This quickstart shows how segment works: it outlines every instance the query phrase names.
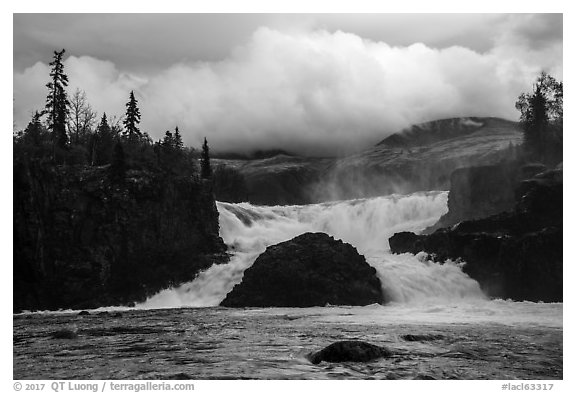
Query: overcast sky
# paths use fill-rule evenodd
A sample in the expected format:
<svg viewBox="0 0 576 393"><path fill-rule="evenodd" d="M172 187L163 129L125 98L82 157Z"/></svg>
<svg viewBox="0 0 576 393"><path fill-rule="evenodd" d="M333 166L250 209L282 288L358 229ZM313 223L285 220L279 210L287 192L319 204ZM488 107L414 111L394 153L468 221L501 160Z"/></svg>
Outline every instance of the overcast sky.
<svg viewBox="0 0 576 393"><path fill-rule="evenodd" d="M529 89L534 78L543 69L562 80L562 15L556 14L274 14L14 14L14 119L17 127L26 126L32 112L44 106L49 69L53 51L66 48L65 70L70 79L69 94L78 88L85 91L94 109L109 116L122 115L130 90L134 90L141 108L143 129L157 140L167 130L179 126L186 144L198 146L206 135L213 149L244 151L272 148L281 148L305 154L341 154L361 149L410 124L441 118L460 116L498 116L516 120L515 100L520 93Z"/></svg>

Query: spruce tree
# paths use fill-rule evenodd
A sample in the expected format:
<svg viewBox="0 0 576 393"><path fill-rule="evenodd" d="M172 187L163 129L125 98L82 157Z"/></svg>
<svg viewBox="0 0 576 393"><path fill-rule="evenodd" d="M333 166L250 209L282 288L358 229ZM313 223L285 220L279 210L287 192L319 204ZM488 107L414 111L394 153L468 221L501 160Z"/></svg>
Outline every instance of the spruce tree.
<svg viewBox="0 0 576 393"><path fill-rule="evenodd" d="M170 153L174 148L174 137L172 133L168 130L165 132L165 136L162 141L162 145L164 149L167 153Z"/></svg>
<svg viewBox="0 0 576 393"><path fill-rule="evenodd" d="M212 172L210 164L209 149L206 137L205 136L204 141L202 148L201 161L201 177L206 179L211 178L212 174Z"/></svg>
<svg viewBox="0 0 576 393"><path fill-rule="evenodd" d="M94 135L94 142L92 148L93 159L92 160L94 165L102 165L110 163L112 160L112 155L115 143L115 133L110 126L108 122L106 113L104 113Z"/></svg>
<svg viewBox="0 0 576 393"><path fill-rule="evenodd" d="M179 132L179 130L178 126L176 126L174 134L174 145L175 149L179 151L183 150L183 143L181 135Z"/></svg>
<svg viewBox="0 0 576 393"><path fill-rule="evenodd" d="M41 119L42 114L36 111L23 133L23 137L26 142L32 145L36 146L40 146L42 142L44 130L40 119Z"/></svg>
<svg viewBox="0 0 576 393"><path fill-rule="evenodd" d="M104 112L100 122L98 126L97 132L99 133L106 132L111 132L111 130L107 120L107 116L105 112Z"/></svg>
<svg viewBox="0 0 576 393"><path fill-rule="evenodd" d="M155 147L156 152L158 160L158 165L163 169L168 172L174 172L177 168L177 156L175 146L175 139L173 133L167 130L163 139L159 141Z"/></svg>
<svg viewBox="0 0 576 393"><path fill-rule="evenodd" d="M124 125L124 130L123 134L128 137L130 141L137 139L141 136L141 132L137 126L140 122L140 117L141 117L139 109L137 105L137 101L134 96L134 92L131 90L129 101L126 105L126 115L123 123Z"/></svg>
<svg viewBox="0 0 576 393"><path fill-rule="evenodd" d="M55 51L53 61L49 64L52 68L50 73L51 81L45 86L49 89L49 93L47 97L45 111L48 115L48 127L51 131L54 144L60 148L64 148L68 142L68 138L66 130L67 119L70 105L65 88L68 86L68 78L64 71L64 67L62 59L66 49L59 52Z"/></svg>

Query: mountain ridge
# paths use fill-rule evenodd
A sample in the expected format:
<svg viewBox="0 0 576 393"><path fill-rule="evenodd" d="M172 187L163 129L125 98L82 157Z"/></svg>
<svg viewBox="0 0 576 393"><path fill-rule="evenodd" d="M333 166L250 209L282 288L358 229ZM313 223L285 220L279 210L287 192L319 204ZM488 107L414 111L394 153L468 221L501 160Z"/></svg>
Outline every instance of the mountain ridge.
<svg viewBox="0 0 576 393"><path fill-rule="evenodd" d="M385 138L374 146L384 146L392 148L401 147L409 147L420 146L438 142L444 140L451 139L477 132L487 128L493 128L497 126L517 127L519 123L512 121L495 117L454 117L415 124L401 130Z"/></svg>

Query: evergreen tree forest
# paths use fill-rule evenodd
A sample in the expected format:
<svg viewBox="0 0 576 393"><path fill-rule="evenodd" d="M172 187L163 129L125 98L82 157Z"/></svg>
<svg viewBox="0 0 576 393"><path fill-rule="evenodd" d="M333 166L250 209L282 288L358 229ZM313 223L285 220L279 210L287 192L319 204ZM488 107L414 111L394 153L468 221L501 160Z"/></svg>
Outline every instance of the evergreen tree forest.
<svg viewBox="0 0 576 393"><path fill-rule="evenodd" d="M13 141L15 170L20 165L34 164L49 167L65 166L98 167L107 167L112 178L119 179L129 170L145 170L160 171L169 176L190 176L199 181L201 177L212 181L208 145L205 139L201 154L191 147L184 146L182 136L177 126L167 131L162 139L153 142L148 133L140 129L141 115L137 97L134 91L127 92L127 100L124 112L120 117L103 113L99 115L89 103L89 98L84 91L77 89L70 97L67 91L68 81L63 60L65 50L55 51L51 63L50 81L46 86L46 105L34 113L26 127L14 133Z"/></svg>

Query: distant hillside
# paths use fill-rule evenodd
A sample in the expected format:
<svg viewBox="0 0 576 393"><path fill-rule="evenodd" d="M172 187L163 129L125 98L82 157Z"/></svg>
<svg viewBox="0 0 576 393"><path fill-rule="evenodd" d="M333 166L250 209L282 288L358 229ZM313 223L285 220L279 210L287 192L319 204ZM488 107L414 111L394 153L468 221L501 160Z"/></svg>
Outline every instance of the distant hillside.
<svg viewBox="0 0 576 393"><path fill-rule="evenodd" d="M274 149L270 150L258 150L251 153L243 153L227 152L211 151L211 158L219 159L238 160L253 160L270 158L279 155L295 156L296 154L291 153L281 149Z"/></svg>
<svg viewBox="0 0 576 393"><path fill-rule="evenodd" d="M376 145L391 148L401 148L430 145L434 143L464 136L481 130L488 131L495 128L501 128L507 130L515 128L518 123L498 118L485 118L471 117L469 118L454 118L438 120L411 126L396 133L384 139Z"/></svg>
<svg viewBox="0 0 576 393"><path fill-rule="evenodd" d="M212 160L214 166L223 165L235 169L244 176L249 201L255 204L273 205L278 204L303 204L311 202L310 187L320 182L321 177L334 162L333 158L316 158L293 156L281 154L270 158L247 160L226 160L218 159Z"/></svg>
<svg viewBox="0 0 576 393"><path fill-rule="evenodd" d="M407 193L424 190L448 190L451 172L461 167L493 164L514 154L516 145L521 143L522 135L516 122L490 117L485 118L471 117L438 120L412 126L386 138L376 145L361 152L341 158L315 158L292 156L281 154L270 158L249 160L213 160L218 164L234 167L245 177L248 190L248 201L259 204L303 204L338 199L346 199L398 193Z"/></svg>

